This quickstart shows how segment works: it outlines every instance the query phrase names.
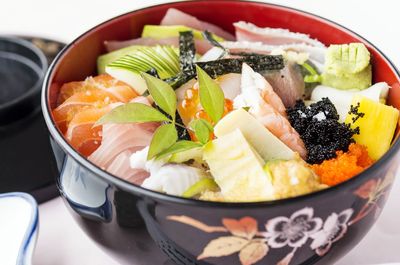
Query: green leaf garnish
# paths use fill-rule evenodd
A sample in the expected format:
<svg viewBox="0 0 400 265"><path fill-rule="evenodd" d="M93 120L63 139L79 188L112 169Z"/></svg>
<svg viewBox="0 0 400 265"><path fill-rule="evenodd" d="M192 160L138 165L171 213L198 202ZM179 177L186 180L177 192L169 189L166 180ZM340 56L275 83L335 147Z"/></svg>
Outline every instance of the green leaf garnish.
<svg viewBox="0 0 400 265"><path fill-rule="evenodd" d="M127 103L127 104L119 106L115 108L101 118L96 122L95 126L101 125L107 123L119 123L148 122L152 122L171 121L167 117L155 109L145 104L139 103Z"/></svg>
<svg viewBox="0 0 400 265"><path fill-rule="evenodd" d="M142 73L142 76L146 82L148 90L153 98L156 104L164 111L171 116L173 120L175 120L175 116L177 104L177 98L175 93L171 86L165 82L153 76L146 73Z"/></svg>
<svg viewBox="0 0 400 265"><path fill-rule="evenodd" d="M164 124L157 128L157 129L154 134L149 147L148 155L147 160L151 160L154 157L170 147L176 142L178 138L176 129L174 124Z"/></svg>
<svg viewBox="0 0 400 265"><path fill-rule="evenodd" d="M198 143L191 141L183 140L175 143L171 146L158 154L157 157L157 158L161 158L166 156L181 152L195 148L201 147L202 145Z"/></svg>
<svg viewBox="0 0 400 265"><path fill-rule="evenodd" d="M195 119L197 120L193 120L190 124L191 129L192 128L195 133L196 137L202 144L206 144L209 140L210 138L210 134L213 130L213 128L211 124L207 121L203 119Z"/></svg>
<svg viewBox="0 0 400 265"><path fill-rule="evenodd" d="M206 113L210 116L212 120L216 123L220 120L223 114L224 110L224 94L222 90L216 82L202 69L196 65L196 68L199 85L199 90L200 102Z"/></svg>

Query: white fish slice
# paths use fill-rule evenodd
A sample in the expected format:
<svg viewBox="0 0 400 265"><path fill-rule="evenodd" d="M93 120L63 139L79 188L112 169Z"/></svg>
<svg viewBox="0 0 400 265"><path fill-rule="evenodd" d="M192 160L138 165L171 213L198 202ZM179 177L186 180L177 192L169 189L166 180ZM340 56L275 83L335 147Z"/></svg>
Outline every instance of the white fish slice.
<svg viewBox="0 0 400 265"><path fill-rule="evenodd" d="M221 28L213 24L206 22L200 20L195 17L174 8L168 9L166 14L159 25L182 25L196 29L202 31L207 30L227 40L234 40L235 38L234 36Z"/></svg>
<svg viewBox="0 0 400 265"><path fill-rule="evenodd" d="M113 161L109 166L107 169L108 172L114 175L137 185L141 185L145 179L149 176L149 173L144 170L138 169L132 169L130 166L130 159L132 152L127 150L119 154Z"/></svg>
<svg viewBox="0 0 400 265"><path fill-rule="evenodd" d="M263 54L269 54L275 50L292 51L303 53L309 53L309 60L315 61L323 65L325 61L325 55L327 48L323 46L314 46L309 44L303 43L283 44L275 45L265 44L260 41L237 41L235 42L227 41L221 43L223 46L233 52L253 52Z"/></svg>
<svg viewBox="0 0 400 265"><path fill-rule="evenodd" d="M265 44L274 45L278 45L298 43L305 43L313 46L320 47L325 47L325 45L315 39L310 38L308 34L298 33L292 32L286 29L278 28L272 28L268 27L262 28L255 25L251 23L242 21L234 23L234 25L236 32L236 37L238 41L250 41L254 42L257 41L261 42Z"/></svg>

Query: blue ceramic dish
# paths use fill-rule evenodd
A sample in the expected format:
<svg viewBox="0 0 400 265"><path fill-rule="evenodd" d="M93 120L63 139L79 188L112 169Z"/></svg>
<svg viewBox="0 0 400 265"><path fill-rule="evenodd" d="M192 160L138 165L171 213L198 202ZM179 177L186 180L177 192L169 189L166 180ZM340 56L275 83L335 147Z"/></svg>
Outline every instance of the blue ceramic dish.
<svg viewBox="0 0 400 265"><path fill-rule="evenodd" d="M38 233L38 207L36 202L33 197L26 193L13 192L0 194L0 213L2 217L0 220L0 254L0 264L9 265L30 265Z"/></svg>
<svg viewBox="0 0 400 265"><path fill-rule="evenodd" d="M295 32L303 32L327 44L335 43L364 42L373 56L374 82L387 81L392 87L388 103L400 109L400 76L394 66L376 47L355 33L330 21L308 13L280 6L256 2L215 0L211 1L189 1L160 5L131 12L108 21L86 32L61 52L50 68L43 89L42 100L44 116L51 135L60 173L58 180L59 189L71 213L84 231L107 252L123 264L180 264L217 265L252 264L287 265L332 264L344 255L360 242L375 222L384 205L399 164L400 152L400 142L397 135L390 150L378 161L368 169L357 176L332 188L299 197L275 201L251 203L226 203L201 201L165 195L133 185L106 172L77 153L68 143L55 125L52 114L61 85L66 82L82 80L91 75L96 75L96 58L105 51L103 44L105 40L128 40L139 36L145 24L158 24L168 8L175 8L232 31L232 23L241 20L251 22L258 25L285 28Z"/></svg>

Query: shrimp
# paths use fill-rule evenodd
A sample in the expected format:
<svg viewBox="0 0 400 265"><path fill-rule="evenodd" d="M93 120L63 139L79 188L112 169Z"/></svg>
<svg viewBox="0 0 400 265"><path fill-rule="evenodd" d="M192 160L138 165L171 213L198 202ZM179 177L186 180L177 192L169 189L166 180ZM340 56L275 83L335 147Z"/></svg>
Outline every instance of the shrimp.
<svg viewBox="0 0 400 265"><path fill-rule="evenodd" d="M281 100L268 83L261 75L255 72L247 65L243 63L242 72L241 87L242 93L234 99L234 108L246 107L250 107L249 112L273 134L294 151L299 153L302 158L306 158L307 153L304 144L299 135L290 124L286 117L286 110Z"/></svg>

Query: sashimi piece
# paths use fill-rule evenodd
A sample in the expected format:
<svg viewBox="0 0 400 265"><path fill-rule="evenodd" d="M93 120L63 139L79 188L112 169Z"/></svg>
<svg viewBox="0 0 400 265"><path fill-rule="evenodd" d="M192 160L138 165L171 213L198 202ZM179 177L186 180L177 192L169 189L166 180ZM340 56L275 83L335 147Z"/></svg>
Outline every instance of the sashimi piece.
<svg viewBox="0 0 400 265"><path fill-rule="evenodd" d="M243 63L241 85L241 93L234 101L234 105L236 109L243 107L250 107L249 112L251 114L265 127L273 134L294 151L299 153L301 157L306 158L306 150L304 144L299 135L292 127L286 117L286 111L280 98L275 93L269 86L267 81L259 74L255 72L247 65Z"/></svg>
<svg viewBox="0 0 400 265"><path fill-rule="evenodd" d="M285 107L291 107L295 104L297 100L302 99L305 92L305 85L301 71L300 66L294 63L287 63L284 68L278 71L265 72L263 75L268 81L274 89L281 99Z"/></svg>
<svg viewBox="0 0 400 265"><path fill-rule="evenodd" d="M250 107L258 105L261 101L267 103L273 107L279 114L285 117L286 115L286 109L280 97L276 94L271 86L265 78L258 73L254 72L251 67L244 63L242 67L242 71L240 84L241 88L241 94L240 96L245 102ZM237 99L234 100L237 101Z"/></svg>
<svg viewBox="0 0 400 265"><path fill-rule="evenodd" d="M65 84L61 87L58 100L59 105L75 94L80 92L84 92L90 90L100 89L109 94L113 97L122 102L129 102L133 98L137 96L137 94L134 89L129 86L125 83L114 78L107 74L104 74L93 77L89 77L84 81L75 82L70 82Z"/></svg>
<svg viewBox="0 0 400 265"><path fill-rule="evenodd" d="M172 37L170 38L159 39L147 38L138 38L129 40L121 41L106 41L105 46L108 52L110 52L130 46L135 45L153 46L160 45L171 45L179 49L179 42L178 37ZM213 46L207 42L209 41L195 39L196 53L203 54L213 47Z"/></svg>
<svg viewBox="0 0 400 265"><path fill-rule="evenodd" d="M132 154L132 152L127 150L119 154L107 168L106 170L110 173L120 178L130 182L137 185L142 185L143 181L150 175L147 171L139 169L132 169L130 166L130 157Z"/></svg>
<svg viewBox="0 0 400 265"><path fill-rule="evenodd" d="M227 40L233 40L236 38L231 34L219 27L210 23L202 21L193 16L174 8L169 8L166 13L160 24L161 25L181 25L196 29L202 31L207 30Z"/></svg>
<svg viewBox="0 0 400 265"><path fill-rule="evenodd" d="M103 138L100 146L88 159L99 167L106 168L112 163L116 156L125 151L135 152L144 148L150 144L154 132L160 123L152 122L146 123L116 124L107 124L103 125L102 134ZM151 105L149 101L146 97L138 96L130 102L142 103L147 105Z"/></svg>
<svg viewBox="0 0 400 265"><path fill-rule="evenodd" d="M239 95L241 90L240 86L241 74L234 73L230 73L218 77L215 81L219 84L224 93L224 97L233 101L235 97Z"/></svg>
<svg viewBox="0 0 400 265"><path fill-rule="evenodd" d="M80 153L85 156L87 156L94 152L100 145L102 140L102 135L101 126L93 127L94 123L104 115L111 110L111 106L107 106L103 108L91 108L83 110L77 113L71 121L69 125L68 129L65 135L70 144Z"/></svg>
<svg viewBox="0 0 400 265"><path fill-rule="evenodd" d="M63 133L68 129L68 125L71 120L81 111L87 109L96 108L100 109L112 103L117 101L117 99L106 92L96 89L92 89L94 90L89 90L75 93L55 109L53 111L53 116L55 121L57 125Z"/></svg>
<svg viewBox="0 0 400 265"><path fill-rule="evenodd" d="M291 32L288 29L274 28L267 27L263 28L259 27L251 23L242 21L234 23L235 30L237 41L249 41L256 42L258 41L267 44L274 45L278 45L298 43L305 43L313 46L320 47L326 47L322 43L315 39L310 38L307 34Z"/></svg>
<svg viewBox="0 0 400 265"><path fill-rule="evenodd" d="M325 61L325 55L327 48L319 46L313 46L308 44L302 43L287 44L279 45L268 45L263 43L259 41L255 42L245 41L241 41L231 42L227 41L220 44L227 49L232 52L250 52L264 54L269 54L275 50L291 51L305 53L309 54L309 58L312 62L316 62L323 65Z"/></svg>
<svg viewBox="0 0 400 265"><path fill-rule="evenodd" d="M154 132L158 125L157 123L144 123L140 124L136 123L137 124L105 124L102 131L103 139L100 146L93 154L88 157L88 159L99 167L106 168L110 165L117 155L127 150L133 152L142 149L150 144Z"/></svg>
<svg viewBox="0 0 400 265"><path fill-rule="evenodd" d="M89 77L88 79L84 80L91 85L96 88L107 92L111 94L121 102L126 103L139 95L135 90L127 84L119 80L118 80L107 74L103 74L95 77Z"/></svg>

